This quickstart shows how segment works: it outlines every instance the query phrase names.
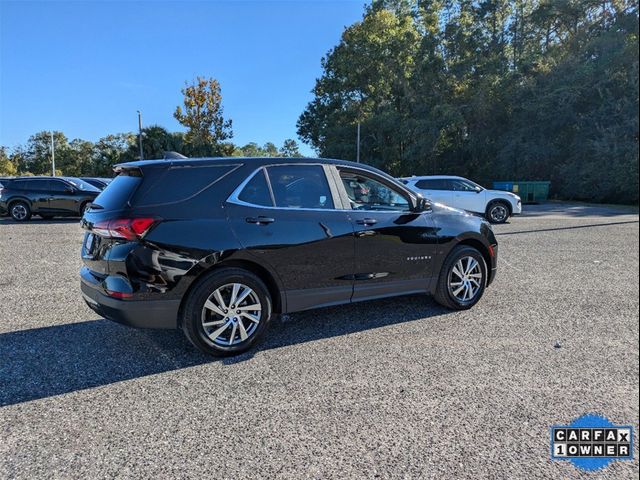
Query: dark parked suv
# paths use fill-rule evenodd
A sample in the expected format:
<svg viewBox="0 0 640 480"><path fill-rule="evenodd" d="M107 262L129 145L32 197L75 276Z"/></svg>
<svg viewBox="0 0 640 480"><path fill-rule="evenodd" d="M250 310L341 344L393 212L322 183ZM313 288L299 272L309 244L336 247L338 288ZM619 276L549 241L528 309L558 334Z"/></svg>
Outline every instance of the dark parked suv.
<svg viewBox="0 0 640 480"><path fill-rule="evenodd" d="M100 190L84 181L74 177L19 177L7 180L3 180L0 189L0 213L8 213L15 221L25 221L31 218L33 213L47 219L56 216L81 216L86 206L96 198Z"/></svg>
<svg viewBox="0 0 640 480"><path fill-rule="evenodd" d="M87 304L101 316L135 327L180 328L197 348L214 355L236 354L252 347L263 335L273 314L283 313L405 294L432 293L439 303L454 310L473 307L496 275L497 243L487 221L458 210L432 205L385 173L365 165L326 159L222 158L131 162L115 167L119 174L88 208L81 222L86 232L82 249L81 289Z"/></svg>

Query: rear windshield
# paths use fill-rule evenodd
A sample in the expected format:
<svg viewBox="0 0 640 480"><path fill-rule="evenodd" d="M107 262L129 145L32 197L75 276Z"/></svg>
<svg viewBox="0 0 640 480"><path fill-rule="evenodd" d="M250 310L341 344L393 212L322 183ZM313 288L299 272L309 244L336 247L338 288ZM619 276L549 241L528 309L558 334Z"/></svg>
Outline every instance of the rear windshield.
<svg viewBox="0 0 640 480"><path fill-rule="evenodd" d="M61 177L66 181L71 184L75 187L82 191L91 191L96 192L101 190L93 185L79 178L69 177Z"/></svg>
<svg viewBox="0 0 640 480"><path fill-rule="evenodd" d="M193 197L216 183L230 172L239 167L235 165L216 165L194 166L177 166L152 172L145 172L145 180L143 186L136 192L132 202L135 206L144 207L163 205L184 201ZM111 188L110 184L107 189Z"/></svg>
<svg viewBox="0 0 640 480"><path fill-rule="evenodd" d="M120 209L125 207L127 202L133 194L142 181L142 177L138 176L133 176L120 174L97 196L93 203L106 210Z"/></svg>

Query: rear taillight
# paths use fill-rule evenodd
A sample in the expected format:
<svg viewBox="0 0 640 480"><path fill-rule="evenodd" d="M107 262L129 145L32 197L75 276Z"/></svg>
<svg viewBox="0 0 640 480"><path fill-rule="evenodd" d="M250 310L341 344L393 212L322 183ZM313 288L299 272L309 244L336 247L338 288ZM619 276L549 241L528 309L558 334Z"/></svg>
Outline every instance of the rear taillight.
<svg viewBox="0 0 640 480"><path fill-rule="evenodd" d="M158 222L158 218L143 217L145 218L134 218L116 219L98 222L93 225L92 233L105 237L126 239L127 240L136 240L142 238L153 225Z"/></svg>

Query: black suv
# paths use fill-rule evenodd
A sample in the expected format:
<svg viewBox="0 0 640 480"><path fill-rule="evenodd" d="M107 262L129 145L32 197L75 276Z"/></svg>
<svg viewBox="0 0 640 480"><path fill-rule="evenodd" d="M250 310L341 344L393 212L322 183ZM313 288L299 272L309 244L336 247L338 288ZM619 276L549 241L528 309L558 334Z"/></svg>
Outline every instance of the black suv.
<svg viewBox="0 0 640 480"><path fill-rule="evenodd" d="M47 219L57 216L81 216L84 212L85 207L97 197L100 192L97 188L80 179L71 177L20 177L7 180L2 180L0 188L0 213L8 212L15 221L25 221L30 219L33 213Z"/></svg>
<svg viewBox="0 0 640 480"><path fill-rule="evenodd" d="M496 275L497 244L490 225L483 219L451 208L432 205L387 174L362 164L324 159L224 158L144 161L121 164L115 168L119 175L86 210L81 224L86 231L82 249L81 290L88 305L101 316L135 327L181 328L195 346L213 355L237 354L253 346L264 333L272 315L404 294L432 293L438 302L453 310L473 307Z"/></svg>

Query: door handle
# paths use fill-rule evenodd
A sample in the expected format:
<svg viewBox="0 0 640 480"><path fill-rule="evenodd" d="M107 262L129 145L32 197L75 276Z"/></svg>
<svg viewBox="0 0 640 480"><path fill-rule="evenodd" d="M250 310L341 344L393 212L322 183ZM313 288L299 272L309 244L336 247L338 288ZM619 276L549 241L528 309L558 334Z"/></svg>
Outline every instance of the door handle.
<svg viewBox="0 0 640 480"><path fill-rule="evenodd" d="M365 225L365 226L369 225L373 225L377 223L377 220L373 218L363 218L365 219L360 219L355 222L360 225Z"/></svg>
<svg viewBox="0 0 640 480"><path fill-rule="evenodd" d="M247 223L251 223L259 225L264 225L269 224L275 222L275 219L269 217L259 216L257 217L247 217L246 220Z"/></svg>

